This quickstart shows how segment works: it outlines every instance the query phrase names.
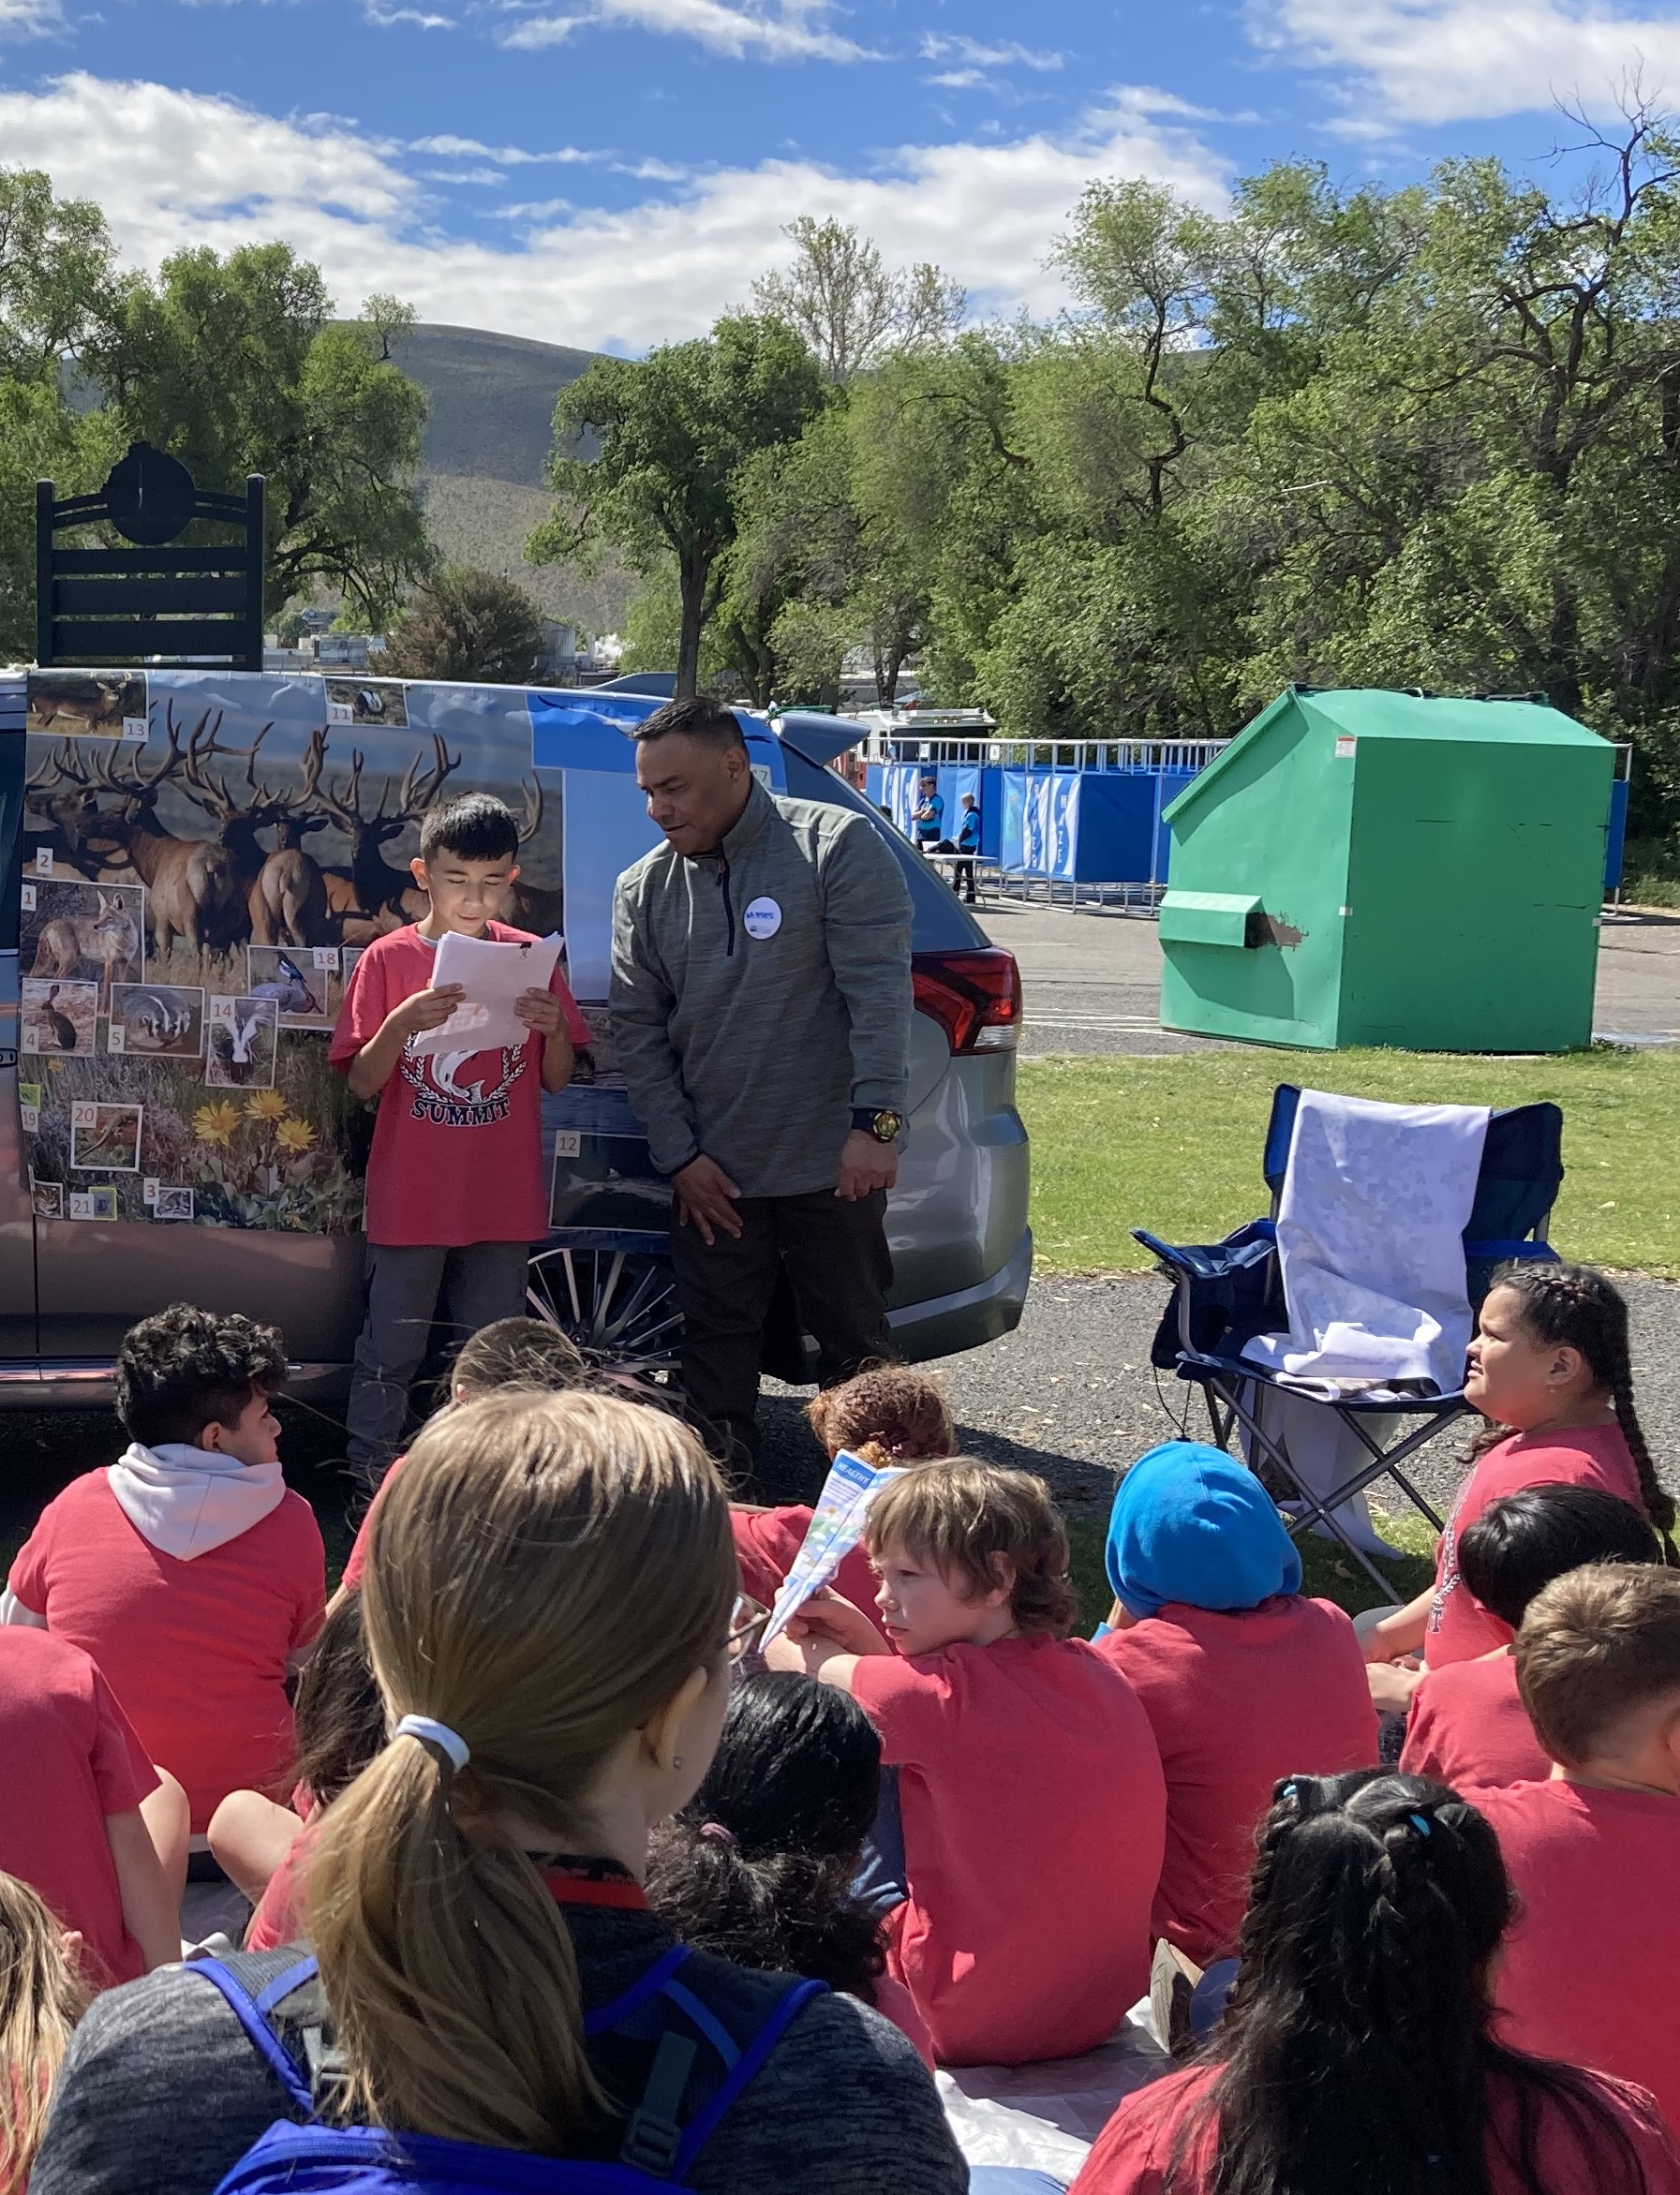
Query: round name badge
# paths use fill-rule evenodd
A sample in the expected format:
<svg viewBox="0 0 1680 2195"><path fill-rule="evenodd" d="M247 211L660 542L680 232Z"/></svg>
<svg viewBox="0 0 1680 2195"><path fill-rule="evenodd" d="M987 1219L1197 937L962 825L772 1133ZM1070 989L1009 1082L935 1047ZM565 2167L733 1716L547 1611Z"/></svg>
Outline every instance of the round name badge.
<svg viewBox="0 0 1680 2195"><path fill-rule="evenodd" d="M775 935L781 926L782 914L780 905L773 897L762 897L751 900L744 910L742 920L747 933L754 939L766 939Z"/></svg>

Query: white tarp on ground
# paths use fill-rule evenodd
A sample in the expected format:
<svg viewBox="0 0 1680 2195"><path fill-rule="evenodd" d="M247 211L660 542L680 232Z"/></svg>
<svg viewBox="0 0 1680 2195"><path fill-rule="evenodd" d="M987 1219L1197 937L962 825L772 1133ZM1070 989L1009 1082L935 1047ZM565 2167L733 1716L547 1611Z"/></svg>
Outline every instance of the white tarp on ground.
<svg viewBox="0 0 1680 2195"><path fill-rule="evenodd" d="M1071 2182L1091 2146L1122 2099L1173 2069L1173 2062L1143 2023L1149 2008L1145 2000L1109 2040L1079 2057L1018 2067L984 2067L941 2069L936 2080L950 2125L969 2164L1030 2167Z"/></svg>

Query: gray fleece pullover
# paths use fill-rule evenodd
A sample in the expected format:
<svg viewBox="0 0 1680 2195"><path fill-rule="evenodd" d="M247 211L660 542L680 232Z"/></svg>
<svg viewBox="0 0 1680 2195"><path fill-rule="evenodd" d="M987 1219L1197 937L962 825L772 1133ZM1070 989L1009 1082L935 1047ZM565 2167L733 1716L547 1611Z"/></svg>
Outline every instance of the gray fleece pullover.
<svg viewBox="0 0 1680 2195"><path fill-rule="evenodd" d="M632 1108L647 1132L654 1167L671 1175L702 1152L716 1161L748 1197L790 1196L833 1188L853 1109L904 1106L912 1001L909 893L894 853L866 816L826 803L772 796L755 780L745 809L716 854L689 858L662 844L619 877L615 897L610 1008L613 1033Z"/></svg>

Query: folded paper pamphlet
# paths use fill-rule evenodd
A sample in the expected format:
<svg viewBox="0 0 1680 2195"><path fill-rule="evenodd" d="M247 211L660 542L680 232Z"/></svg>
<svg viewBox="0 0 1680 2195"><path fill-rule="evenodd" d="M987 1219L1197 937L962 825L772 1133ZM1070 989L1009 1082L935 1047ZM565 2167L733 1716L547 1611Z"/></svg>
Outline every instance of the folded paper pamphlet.
<svg viewBox="0 0 1680 2195"><path fill-rule="evenodd" d="M558 934L526 942L499 942L448 931L438 944L431 988L461 984L465 997L445 1023L410 1040L409 1051L416 1056L466 1053L519 1046L532 1032L513 1011L514 1001L528 989L547 989L564 942Z"/></svg>
<svg viewBox="0 0 1680 2195"><path fill-rule="evenodd" d="M876 1470L859 1457L844 1449L836 1456L813 1511L811 1522L771 1610L760 1647L780 1633L803 1603L827 1584L862 1536L870 1504L882 1489L903 1473L896 1466Z"/></svg>

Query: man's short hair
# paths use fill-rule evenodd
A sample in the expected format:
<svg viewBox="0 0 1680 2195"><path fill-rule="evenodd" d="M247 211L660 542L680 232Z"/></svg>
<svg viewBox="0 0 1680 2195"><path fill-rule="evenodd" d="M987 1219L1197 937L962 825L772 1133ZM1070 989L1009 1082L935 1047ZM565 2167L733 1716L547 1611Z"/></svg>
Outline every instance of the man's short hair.
<svg viewBox="0 0 1680 2195"><path fill-rule="evenodd" d="M1462 1581L1478 1601L1515 1631L1534 1598L1554 1580L1587 1564L1656 1564L1661 1557L1655 1533L1642 1511L1600 1489L1543 1481L1494 1500L1459 1536L1458 1562Z"/></svg>
<svg viewBox="0 0 1680 2195"><path fill-rule="evenodd" d="M705 696L692 696L665 703L633 729L633 738L642 745L671 734L682 734L719 749L746 748L745 734L734 711Z"/></svg>
<svg viewBox="0 0 1680 2195"><path fill-rule="evenodd" d="M451 853L466 861L512 861L517 857L519 843L518 825L512 812L501 800L486 793L463 794L427 810L421 823L420 856L429 864L440 853Z"/></svg>
<svg viewBox="0 0 1680 2195"><path fill-rule="evenodd" d="M218 1313L181 1302L131 1327L120 1344L115 1370L116 1414L131 1439L149 1448L171 1443L199 1445L201 1432L213 1422L230 1428L256 1395L272 1396L284 1387L289 1367L280 1331L236 1313Z"/></svg>
<svg viewBox="0 0 1680 2195"><path fill-rule="evenodd" d="M1658 1699L1669 1698L1680 1714L1680 1574L1656 1565L1596 1565L1575 1569L1546 1586L1530 1605L1513 1650L1521 1697L1544 1750L1566 1767L1582 1765L1606 1749L1617 1725Z"/></svg>
<svg viewBox="0 0 1680 2195"><path fill-rule="evenodd" d="M997 1558L1006 1557L1016 1573L1009 1611L1021 1633L1066 1637L1078 1614L1078 1595L1070 1580L1070 1548L1065 1529L1044 1481L1028 1473L966 1458L917 1463L882 1491L870 1506L865 1535L866 1550L874 1558L896 1548L936 1569L949 1582L959 1580L964 1598L978 1599L1000 1585Z"/></svg>

